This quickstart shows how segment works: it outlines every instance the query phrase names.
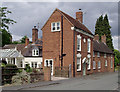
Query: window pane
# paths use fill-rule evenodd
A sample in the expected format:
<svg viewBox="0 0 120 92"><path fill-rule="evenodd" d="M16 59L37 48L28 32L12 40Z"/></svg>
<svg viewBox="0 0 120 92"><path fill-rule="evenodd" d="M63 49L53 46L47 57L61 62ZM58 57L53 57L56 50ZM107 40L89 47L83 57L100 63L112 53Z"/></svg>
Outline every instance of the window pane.
<svg viewBox="0 0 120 92"><path fill-rule="evenodd" d="M57 26L58 27L60 27L60 23L58 21Z"/></svg>
<svg viewBox="0 0 120 92"><path fill-rule="evenodd" d="M61 29L59 28L61 27L57 27L57 30Z"/></svg>
<svg viewBox="0 0 120 92"><path fill-rule="evenodd" d="M55 23L52 23L53 28L55 25Z"/></svg>
<svg viewBox="0 0 120 92"><path fill-rule="evenodd" d="M55 30L55 27L53 27L52 30Z"/></svg>
<svg viewBox="0 0 120 92"><path fill-rule="evenodd" d="M35 68L37 68L37 62L35 62Z"/></svg>
<svg viewBox="0 0 120 92"><path fill-rule="evenodd" d="M77 69L80 69L80 58L77 58Z"/></svg>

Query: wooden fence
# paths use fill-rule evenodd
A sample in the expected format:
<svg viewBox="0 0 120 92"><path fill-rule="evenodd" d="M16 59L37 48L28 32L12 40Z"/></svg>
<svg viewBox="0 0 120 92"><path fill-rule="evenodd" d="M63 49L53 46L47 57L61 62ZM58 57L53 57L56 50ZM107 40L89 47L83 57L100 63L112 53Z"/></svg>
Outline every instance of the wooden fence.
<svg viewBox="0 0 120 92"><path fill-rule="evenodd" d="M69 67L55 67L55 76L58 77L69 77Z"/></svg>

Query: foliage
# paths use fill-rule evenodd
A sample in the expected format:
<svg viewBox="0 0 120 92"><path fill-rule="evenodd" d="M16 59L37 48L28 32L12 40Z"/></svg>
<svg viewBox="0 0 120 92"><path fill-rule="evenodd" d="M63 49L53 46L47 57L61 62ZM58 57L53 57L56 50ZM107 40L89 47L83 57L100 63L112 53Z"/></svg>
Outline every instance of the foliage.
<svg viewBox="0 0 120 92"><path fill-rule="evenodd" d="M25 71L29 73L30 72L32 72L32 68L28 65L30 64L26 64Z"/></svg>
<svg viewBox="0 0 120 92"><path fill-rule="evenodd" d="M111 30L110 32L111 26L110 27L109 22L107 14L104 16L104 19L102 14L98 19L97 19L95 27L95 35L98 34L99 35L99 39L101 42L101 36L105 34L106 36L106 43L108 47L112 50L114 50L113 44L112 41Z"/></svg>
<svg viewBox="0 0 120 92"><path fill-rule="evenodd" d="M17 41L13 41L12 44L21 44L21 42Z"/></svg>
<svg viewBox="0 0 120 92"><path fill-rule="evenodd" d="M115 49L114 51L115 57L115 64L116 66L120 64L120 52L119 51Z"/></svg>
<svg viewBox="0 0 120 92"><path fill-rule="evenodd" d="M4 82L6 84L10 84L11 82L12 76L16 75L18 73L18 69L16 65L12 64L8 64L3 68L2 72L3 71L2 73L4 74L8 74L3 77L4 80L9 80Z"/></svg>
<svg viewBox="0 0 120 92"><path fill-rule="evenodd" d="M8 29L9 29L9 26L7 25L12 24L16 23L17 22L9 18L7 18L7 15L13 13L11 11L7 10L7 7L0 7L0 19L1 17L0 26L0 33L1 31L2 35L0 35L0 37L2 41L2 46L4 46L6 44L10 44L12 41L12 37ZM0 45L1 47L1 43Z"/></svg>
<svg viewBox="0 0 120 92"><path fill-rule="evenodd" d="M25 38L26 40L27 36L24 36L20 41L21 43L25 43Z"/></svg>
<svg viewBox="0 0 120 92"><path fill-rule="evenodd" d="M5 67L5 64L3 63L2 62L1 67Z"/></svg>

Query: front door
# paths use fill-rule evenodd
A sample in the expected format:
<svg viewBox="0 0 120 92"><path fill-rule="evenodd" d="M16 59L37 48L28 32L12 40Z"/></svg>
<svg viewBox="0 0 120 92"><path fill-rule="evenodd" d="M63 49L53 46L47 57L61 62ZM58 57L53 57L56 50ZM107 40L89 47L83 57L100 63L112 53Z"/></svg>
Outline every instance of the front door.
<svg viewBox="0 0 120 92"><path fill-rule="evenodd" d="M49 66L51 69L51 75L53 75L53 60L51 59L46 59L44 63L44 66Z"/></svg>
<svg viewBox="0 0 120 92"><path fill-rule="evenodd" d="M83 63L83 75L86 75L86 63Z"/></svg>

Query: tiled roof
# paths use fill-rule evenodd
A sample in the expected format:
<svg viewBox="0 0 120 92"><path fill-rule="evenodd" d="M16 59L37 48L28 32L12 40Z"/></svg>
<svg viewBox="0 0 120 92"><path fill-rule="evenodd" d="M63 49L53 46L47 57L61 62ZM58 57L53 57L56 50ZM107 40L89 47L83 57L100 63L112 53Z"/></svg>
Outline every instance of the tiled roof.
<svg viewBox="0 0 120 92"><path fill-rule="evenodd" d="M57 10L67 18L76 28L81 29L86 32L92 35L93 35L89 29L88 31L88 29L85 25L81 23L77 20L67 14L63 12L58 9L55 10Z"/></svg>
<svg viewBox="0 0 120 92"><path fill-rule="evenodd" d="M41 49L42 49L42 40L38 39L35 44L28 44L26 47L25 44L12 44L6 45L2 48L5 49L12 49L16 47L17 50L22 52L20 53L24 56L32 56L32 49L36 48ZM39 50L40 54L39 52L39 56L42 56L42 54Z"/></svg>
<svg viewBox="0 0 120 92"><path fill-rule="evenodd" d="M93 40L93 50L98 52L109 53L113 54L113 52L107 45L102 42L99 42L95 40Z"/></svg>

